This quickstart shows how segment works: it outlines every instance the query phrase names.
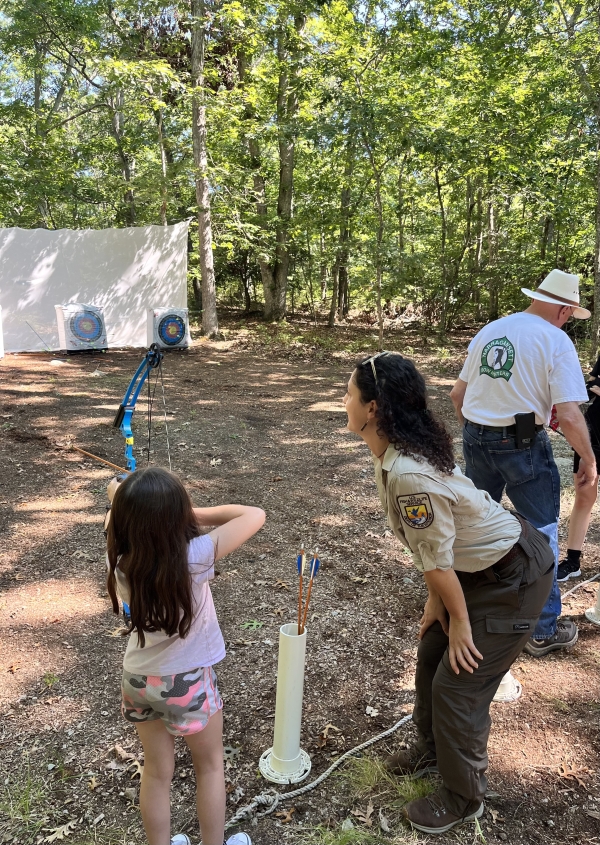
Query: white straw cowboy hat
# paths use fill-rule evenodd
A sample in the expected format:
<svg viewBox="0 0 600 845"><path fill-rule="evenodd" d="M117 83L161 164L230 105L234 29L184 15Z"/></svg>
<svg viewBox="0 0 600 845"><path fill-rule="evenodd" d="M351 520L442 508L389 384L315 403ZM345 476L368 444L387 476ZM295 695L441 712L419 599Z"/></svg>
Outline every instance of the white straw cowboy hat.
<svg viewBox="0 0 600 845"><path fill-rule="evenodd" d="M579 276L567 273L554 268L545 278L535 291L524 288L520 288L522 292L533 299L564 306L574 307L573 317L581 319L588 319L592 312L579 306Z"/></svg>

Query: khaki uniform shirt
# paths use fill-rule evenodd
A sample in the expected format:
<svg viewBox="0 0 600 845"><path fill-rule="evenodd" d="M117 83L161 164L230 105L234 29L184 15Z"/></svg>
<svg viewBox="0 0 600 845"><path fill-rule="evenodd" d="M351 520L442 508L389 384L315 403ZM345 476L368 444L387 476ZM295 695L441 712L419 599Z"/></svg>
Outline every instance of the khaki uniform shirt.
<svg viewBox="0 0 600 845"><path fill-rule="evenodd" d="M477 489L456 466L451 475L445 475L426 462L402 455L390 444L381 462L375 458L375 476L381 500L388 517L390 527L399 540L412 552L415 565L421 571L453 568L458 571L475 572L488 568L502 558L518 539L521 532L520 524L516 518L491 498L487 492Z"/></svg>

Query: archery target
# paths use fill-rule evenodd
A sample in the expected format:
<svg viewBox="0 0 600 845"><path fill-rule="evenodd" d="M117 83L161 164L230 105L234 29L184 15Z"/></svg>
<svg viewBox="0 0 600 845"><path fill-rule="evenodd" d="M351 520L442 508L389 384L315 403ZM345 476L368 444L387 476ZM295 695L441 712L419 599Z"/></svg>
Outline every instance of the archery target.
<svg viewBox="0 0 600 845"><path fill-rule="evenodd" d="M157 330L160 339L165 345L172 346L180 344L185 337L186 327L184 320L179 315L169 314L162 318L159 322Z"/></svg>
<svg viewBox="0 0 600 845"><path fill-rule="evenodd" d="M70 329L73 336L79 340L91 343L96 342L101 336L104 329L102 321L98 315L88 310L84 310L72 316L70 322Z"/></svg>
<svg viewBox="0 0 600 845"><path fill-rule="evenodd" d="M189 330L188 309L183 308L148 309L148 343L155 343L162 349L176 349L187 348L191 342Z"/></svg>
<svg viewBox="0 0 600 845"><path fill-rule="evenodd" d="M72 303L64 306L55 306L58 329L60 348L68 351L101 350L107 348L107 339L103 312L101 308L84 304Z"/></svg>

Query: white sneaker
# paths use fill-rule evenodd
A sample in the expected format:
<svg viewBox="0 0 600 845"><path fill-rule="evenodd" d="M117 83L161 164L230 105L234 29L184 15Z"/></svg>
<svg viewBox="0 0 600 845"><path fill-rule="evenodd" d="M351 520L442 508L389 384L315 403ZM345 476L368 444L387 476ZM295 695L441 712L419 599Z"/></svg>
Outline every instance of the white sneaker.
<svg viewBox="0 0 600 845"><path fill-rule="evenodd" d="M191 841L187 835L179 833L172 837L170 845L191 845Z"/></svg>
<svg viewBox="0 0 600 845"><path fill-rule="evenodd" d="M252 845L251 838L247 833L243 832L238 832L227 839L225 845Z"/></svg>

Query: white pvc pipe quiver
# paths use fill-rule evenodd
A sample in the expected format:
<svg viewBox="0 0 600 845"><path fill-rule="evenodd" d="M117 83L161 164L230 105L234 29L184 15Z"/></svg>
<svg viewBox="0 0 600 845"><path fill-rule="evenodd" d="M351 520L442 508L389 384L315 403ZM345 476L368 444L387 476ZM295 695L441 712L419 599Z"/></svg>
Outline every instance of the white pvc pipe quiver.
<svg viewBox="0 0 600 845"><path fill-rule="evenodd" d="M307 777L311 768L310 756L300 748L300 744L306 641L306 627L300 636L297 623L290 623L280 626L274 734L273 746L262 754L259 763L259 768L263 776L268 780L276 783L285 784L297 783Z"/></svg>
<svg viewBox="0 0 600 845"><path fill-rule="evenodd" d="M521 696L522 690L522 686L520 682L516 680L509 670L503 677L496 693L492 701L497 702L506 703L515 701Z"/></svg>
<svg viewBox="0 0 600 845"><path fill-rule="evenodd" d="M600 586L598 589L596 602L595 607L589 609L585 611L585 615L589 621L595 624L600 626Z"/></svg>

